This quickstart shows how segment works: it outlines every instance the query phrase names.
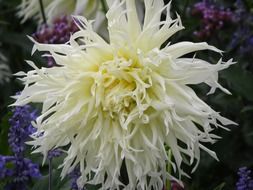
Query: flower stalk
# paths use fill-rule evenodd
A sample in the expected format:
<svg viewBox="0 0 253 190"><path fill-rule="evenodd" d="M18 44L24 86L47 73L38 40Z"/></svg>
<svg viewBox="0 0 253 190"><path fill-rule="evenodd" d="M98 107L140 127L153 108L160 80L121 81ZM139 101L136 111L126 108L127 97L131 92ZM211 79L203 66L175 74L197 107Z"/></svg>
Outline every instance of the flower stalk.
<svg viewBox="0 0 253 190"><path fill-rule="evenodd" d="M45 25L47 22L46 18L43 4L42 0L39 0L40 8L42 16L43 22Z"/></svg>
<svg viewBox="0 0 253 190"><path fill-rule="evenodd" d="M167 168L166 169L169 174L171 174L171 164L169 162L171 159L172 158L171 149L169 149L168 152L168 161ZM168 178L167 177L166 184L166 190L171 190L171 180Z"/></svg>
<svg viewBox="0 0 253 190"><path fill-rule="evenodd" d="M108 10L105 0L101 0L102 8L104 13L107 13Z"/></svg>

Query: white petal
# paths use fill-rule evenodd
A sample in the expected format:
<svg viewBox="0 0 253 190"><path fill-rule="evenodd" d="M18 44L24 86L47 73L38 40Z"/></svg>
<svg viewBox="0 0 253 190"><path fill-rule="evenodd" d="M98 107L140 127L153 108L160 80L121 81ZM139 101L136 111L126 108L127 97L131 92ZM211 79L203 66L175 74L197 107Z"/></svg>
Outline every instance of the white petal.
<svg viewBox="0 0 253 190"><path fill-rule="evenodd" d="M211 46L204 42L200 43L184 42L181 42L174 44L167 47L162 50L169 55L173 59L175 59L189 53L201 50L211 50L216 52L221 53L222 51L213 46Z"/></svg>

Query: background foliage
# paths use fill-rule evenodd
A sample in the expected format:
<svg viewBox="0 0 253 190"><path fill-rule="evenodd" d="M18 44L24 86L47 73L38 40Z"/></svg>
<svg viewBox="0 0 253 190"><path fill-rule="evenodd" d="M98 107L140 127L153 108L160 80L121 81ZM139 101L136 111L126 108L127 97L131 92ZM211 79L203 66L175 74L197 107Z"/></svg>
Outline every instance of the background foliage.
<svg viewBox="0 0 253 190"><path fill-rule="evenodd" d="M216 27L214 20L220 20L219 18L207 19L197 11L195 4L200 1L190 0L173 0L172 7L172 12L178 12L186 29L180 32L172 38L172 42L185 40L197 42L201 41L205 41L225 51L223 58L225 61L232 57L237 63L226 70L220 73L220 81L222 85L231 91L232 95L226 95L218 90L214 95L206 96L208 88L201 84L198 88L194 87L201 98L225 116L238 123L239 125L230 127L230 132L221 129L217 129L217 134L224 137L211 148L217 153L220 162L217 162L205 153L202 154L200 165L195 173L193 173L191 179L184 179L185 183L185 189L194 190L199 190L224 189L228 190L235 189L235 185L238 178L237 171L241 166L253 167L253 64L253 23L253 0L229 1L209 1L219 10L229 10L232 14L230 21L225 20L221 27ZM7 57L9 66L13 74L21 70L26 71L30 69L24 60L32 60L41 66L46 62L36 54L31 57L32 44L26 36L31 35L36 31L36 23L30 20L21 25L16 15L16 8L21 0L0 0L0 51ZM8 121L12 114L8 106L13 100L9 97L22 89L22 86L13 76L8 83L1 84L0 101L0 155L6 155L11 154L8 144L8 130L10 126ZM53 183L54 189L58 189L65 190L70 189L70 181L66 179L62 181L59 178L59 170L57 170L58 163L62 158L53 159ZM41 169L43 176L40 180L35 180L29 185L30 189L43 190L48 187L47 162ZM197 34L205 28L208 22L214 22L214 27L209 35L203 37ZM202 53L198 53L198 56L206 56L206 59L215 63L218 59L211 53L206 52ZM26 153L35 163L41 163L42 156L38 155L30 155L30 150ZM88 187L88 189L96 189L96 187ZM3 182L0 180L0 189ZM213 17L219 17L216 13Z"/></svg>

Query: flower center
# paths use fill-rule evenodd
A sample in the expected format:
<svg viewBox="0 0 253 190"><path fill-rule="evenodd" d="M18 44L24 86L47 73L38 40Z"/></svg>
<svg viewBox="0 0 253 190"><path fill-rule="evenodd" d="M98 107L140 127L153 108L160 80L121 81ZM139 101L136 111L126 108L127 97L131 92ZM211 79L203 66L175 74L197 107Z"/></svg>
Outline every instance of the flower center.
<svg viewBox="0 0 253 190"><path fill-rule="evenodd" d="M109 115L113 118L118 118L121 122L125 123L129 117L137 117L137 116L141 117L148 106L147 97L147 90L151 85L150 70L141 64L137 56L129 56L129 54L124 53L120 53L111 60L103 62L100 66L98 71L99 77L95 79L96 81L96 102L100 101L104 112L109 112Z"/></svg>

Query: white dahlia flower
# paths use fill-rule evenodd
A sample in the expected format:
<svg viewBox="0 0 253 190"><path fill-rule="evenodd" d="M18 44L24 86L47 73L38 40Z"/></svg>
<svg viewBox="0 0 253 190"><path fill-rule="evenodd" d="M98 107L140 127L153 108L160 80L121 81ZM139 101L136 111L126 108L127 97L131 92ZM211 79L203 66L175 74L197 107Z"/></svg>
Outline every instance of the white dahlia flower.
<svg viewBox="0 0 253 190"><path fill-rule="evenodd" d="M78 15L82 15L86 17L87 18L94 18L97 12L100 5L99 0L42 0L43 5L45 10L45 15L49 23L52 23L53 20L58 17L64 15L72 15L70 14ZM22 1L18 8L19 9L18 16L23 18L22 21L23 22L30 18L34 18L40 22L42 22L42 17L40 5L39 0L22 0Z"/></svg>
<svg viewBox="0 0 253 190"><path fill-rule="evenodd" d="M200 150L204 150L217 159L215 152L208 149L205 145L209 143L214 143L219 137L213 134L213 129L235 123L221 116L198 97L189 85L204 83L210 86L212 94L217 87L226 93L230 93L218 83L218 71L223 70L233 64L232 60L225 62L220 61L216 64L211 64L201 59L181 57L186 54L200 50L210 50L220 53L218 49L205 43L183 42L161 46L164 42L183 27L179 16L173 20L170 15L170 4L164 5L162 0L145 0L145 8L144 23L139 21L134 0L108 0L109 9L107 16L110 39L108 43L93 31L91 23L82 17L75 17L81 30L73 34L68 44L60 45L52 45L35 43L34 50L49 51L51 55L59 66L50 68L37 68L33 62L27 62L35 69L26 73L20 72L16 74L25 85L24 91L16 97L15 107L33 102L43 104L42 113L33 124L38 130L30 144L37 148L34 152L42 152L46 159L47 151L59 147L64 147L66 151L62 172L63 177L73 170L75 166L80 165L81 176L78 180L78 184L82 186L87 183L94 184L102 184L101 189L118 189L119 185L129 190L138 189L150 189L161 190L166 179L174 178L166 170L166 164L171 164L175 172L180 175L186 175L182 170L183 162L192 165L194 171L200 160ZM123 161L126 167L129 180L129 184L122 184L120 177L120 171ZM161 21L161 13L167 12L166 19ZM169 159L167 152L168 147L171 151L173 159Z"/></svg>

